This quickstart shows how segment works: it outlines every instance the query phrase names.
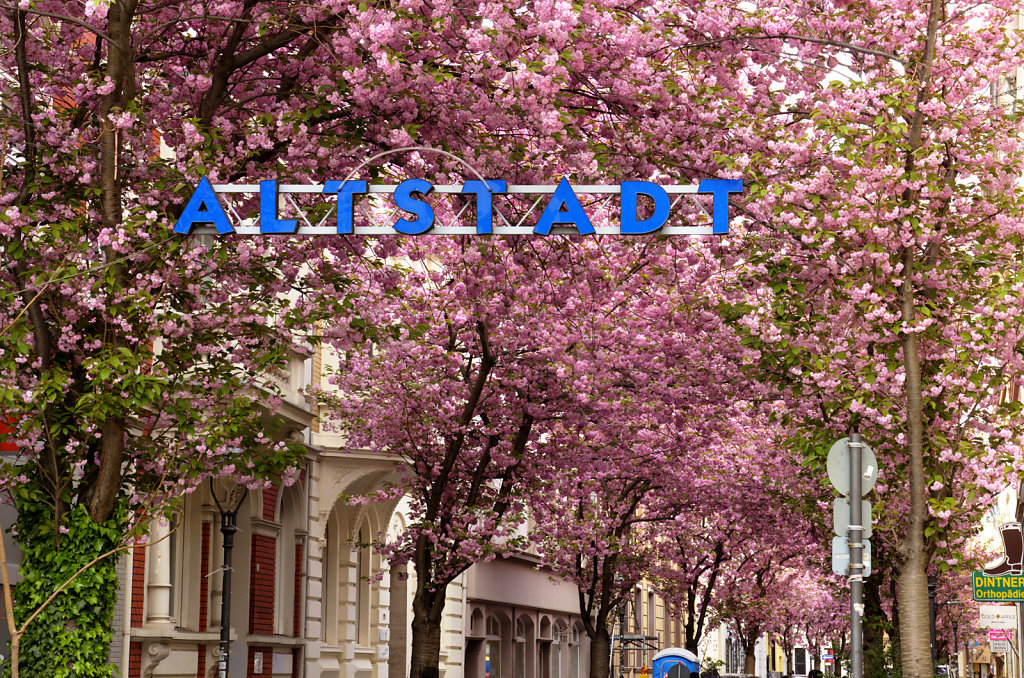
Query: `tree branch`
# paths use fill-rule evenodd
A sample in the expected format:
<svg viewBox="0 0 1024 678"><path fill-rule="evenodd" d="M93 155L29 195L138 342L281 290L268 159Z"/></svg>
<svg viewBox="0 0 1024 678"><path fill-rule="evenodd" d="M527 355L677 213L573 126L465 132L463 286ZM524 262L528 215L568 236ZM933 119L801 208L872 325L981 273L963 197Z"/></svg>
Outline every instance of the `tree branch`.
<svg viewBox="0 0 1024 678"><path fill-rule="evenodd" d="M108 34L90 25L84 21L71 16L43 11L35 8L29 7L20 8L16 6L4 4L0 4L0 9L5 9L22 13L29 13L45 17L56 19L60 21L80 26L91 32L98 37L103 39L113 44L113 42ZM115 46L119 50L120 48Z"/></svg>

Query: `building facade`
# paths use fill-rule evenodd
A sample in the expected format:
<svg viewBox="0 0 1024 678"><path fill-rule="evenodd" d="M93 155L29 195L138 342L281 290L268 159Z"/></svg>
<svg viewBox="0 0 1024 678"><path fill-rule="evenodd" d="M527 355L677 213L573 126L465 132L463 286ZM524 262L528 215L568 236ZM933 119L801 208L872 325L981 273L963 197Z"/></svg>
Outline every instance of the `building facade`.
<svg viewBox="0 0 1024 678"><path fill-rule="evenodd" d="M232 678L400 678L409 672L411 604L416 574L403 567L393 571L370 543L380 532L395 536L405 528L408 508L404 501L350 505L338 497L362 494L397 478L394 459L345 448L343 439L319 428L304 390L321 370L315 356L295 356L289 369L278 381L285 403L275 414L277 433L305 442L308 452L297 483L250 491L238 508L232 558L229 610L231 635L228 674ZM151 525L151 545L136 549L120 563L122 602L114 623L115 638L110 657L125 678L212 678L218 675L219 642L225 596L223 516L225 489L205 485L186 497L174 523ZM448 587L442 638L441 671L443 678L560 678L589 675L589 647L580 622L577 590L537 568L538 558L527 553L474 566Z"/></svg>

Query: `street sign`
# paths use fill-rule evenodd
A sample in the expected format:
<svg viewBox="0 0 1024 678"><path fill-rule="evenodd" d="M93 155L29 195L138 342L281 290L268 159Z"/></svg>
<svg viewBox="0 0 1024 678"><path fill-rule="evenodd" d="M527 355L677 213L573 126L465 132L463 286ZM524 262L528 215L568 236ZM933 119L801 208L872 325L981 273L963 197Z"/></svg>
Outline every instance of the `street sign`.
<svg viewBox="0 0 1024 678"><path fill-rule="evenodd" d="M825 661L831 661L835 658L833 654L823 654L821 658Z"/></svg>
<svg viewBox="0 0 1024 678"><path fill-rule="evenodd" d="M1017 627L1016 605L981 605L979 608L979 628L986 629L1015 630Z"/></svg>
<svg viewBox="0 0 1024 678"><path fill-rule="evenodd" d="M850 504L847 496L833 498L833 516L834 534L838 536L847 536L849 526ZM871 505L868 500L862 500L861 519L863 529L862 536L865 538L870 538L872 534Z"/></svg>
<svg viewBox="0 0 1024 678"><path fill-rule="evenodd" d="M1024 602L1024 576L986 575L982 572L974 571L972 577L972 596L975 601L1008 602Z"/></svg>
<svg viewBox="0 0 1024 678"><path fill-rule="evenodd" d="M842 576L849 576L849 569L850 553L847 538L837 536L832 539L832 569L835 574ZM869 539L862 539L863 546L862 555L862 561L864 566L862 572L864 577L871 575L871 547Z"/></svg>
<svg viewBox="0 0 1024 678"><path fill-rule="evenodd" d="M990 648L991 652L998 653L1007 653L1011 651L1010 642L1006 640L994 640L990 642Z"/></svg>
<svg viewBox="0 0 1024 678"><path fill-rule="evenodd" d="M845 437L833 444L829 451L826 463L828 477L834 488L842 495L848 495L850 491L850 464L849 437ZM873 488L878 476L878 466L876 458L870 447L866 444L862 444L861 463L860 473L862 478L861 487L862 496L867 494Z"/></svg>
<svg viewBox="0 0 1024 678"><path fill-rule="evenodd" d="M989 629L989 637L990 641L1003 640L1013 640L1013 630L1007 629Z"/></svg>

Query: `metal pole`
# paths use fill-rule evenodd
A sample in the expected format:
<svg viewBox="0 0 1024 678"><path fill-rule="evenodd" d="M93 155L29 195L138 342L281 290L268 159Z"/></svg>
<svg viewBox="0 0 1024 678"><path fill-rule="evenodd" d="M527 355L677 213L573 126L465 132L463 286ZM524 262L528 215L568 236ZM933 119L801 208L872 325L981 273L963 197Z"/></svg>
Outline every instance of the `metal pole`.
<svg viewBox="0 0 1024 678"><path fill-rule="evenodd" d="M954 643L952 647L957 656L957 678L964 678L962 671L959 664L958 625L958 619L952 619L952 625L954 637Z"/></svg>
<svg viewBox="0 0 1024 678"><path fill-rule="evenodd" d="M219 649L219 678L228 678L228 666L229 658L232 567L233 538L237 530L234 512L225 512L221 514L222 519L221 530L223 537L223 544L224 556L222 580L221 623Z"/></svg>
<svg viewBox="0 0 1024 678"><path fill-rule="evenodd" d="M935 601L937 585L935 575L928 575L927 580L927 584L929 600L929 612L930 634L932 673L935 674L938 656L937 655L936 612L936 606Z"/></svg>
<svg viewBox="0 0 1024 678"><path fill-rule="evenodd" d="M862 444L860 433L851 433L849 442L850 458L850 491L849 495L850 517L848 537L850 556L850 590L851 600L850 615L851 625L850 640L851 678L862 678L863 670L863 650L862 625L863 605L862 601L863 589L863 550L862 537L863 531L861 510L862 480L861 472Z"/></svg>
<svg viewBox="0 0 1024 678"><path fill-rule="evenodd" d="M629 600L627 596L623 601L619 616L619 677L624 678L625 650L624 638L626 626L628 619L628 610Z"/></svg>
<svg viewBox="0 0 1024 678"><path fill-rule="evenodd" d="M219 639L219 648L218 671L219 678L228 678L230 649L230 619L231 603L233 539L237 531L236 522L237 514L247 496L248 488L244 489L236 505L232 506L233 493L229 494L225 502L228 506L226 511L218 499L211 478L210 483L210 492L221 516L221 525L220 529L223 539L222 593L221 606L221 625Z"/></svg>

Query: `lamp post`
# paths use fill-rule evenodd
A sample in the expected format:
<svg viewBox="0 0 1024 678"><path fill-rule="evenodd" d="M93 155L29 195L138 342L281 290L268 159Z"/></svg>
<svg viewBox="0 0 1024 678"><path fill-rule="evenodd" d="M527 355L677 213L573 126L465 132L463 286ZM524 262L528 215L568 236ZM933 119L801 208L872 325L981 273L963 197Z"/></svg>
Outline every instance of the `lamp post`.
<svg viewBox="0 0 1024 678"><path fill-rule="evenodd" d="M230 651L230 620L232 573L232 556L234 535L237 531L236 523L237 515L248 493L248 488L236 484L227 494L223 505L218 498L211 478L210 483L211 495L221 517L220 529L223 539L222 593L221 604L221 623L219 645L218 672L219 678L228 678L228 667Z"/></svg>
<svg viewBox="0 0 1024 678"><path fill-rule="evenodd" d="M961 669L959 658L959 643L958 639L959 617L963 612L963 602L956 598L941 604L945 607L950 607L955 608L949 614L949 620L951 624L953 632L953 642L952 649L954 654L957 658L956 662L958 678L970 678L969 667L969 658L967 650L967 639L965 636L964 668Z"/></svg>
<svg viewBox="0 0 1024 678"><path fill-rule="evenodd" d="M955 653L959 654L958 645L958 621L955 617L951 620L952 626L954 639L954 643L952 647ZM957 668L959 674L959 662L957 662ZM958 678L963 678L962 676L958 676Z"/></svg>

